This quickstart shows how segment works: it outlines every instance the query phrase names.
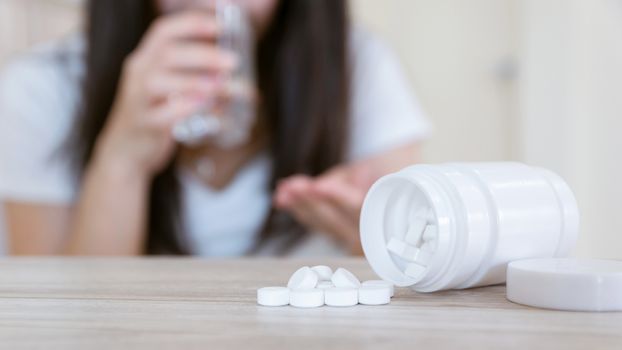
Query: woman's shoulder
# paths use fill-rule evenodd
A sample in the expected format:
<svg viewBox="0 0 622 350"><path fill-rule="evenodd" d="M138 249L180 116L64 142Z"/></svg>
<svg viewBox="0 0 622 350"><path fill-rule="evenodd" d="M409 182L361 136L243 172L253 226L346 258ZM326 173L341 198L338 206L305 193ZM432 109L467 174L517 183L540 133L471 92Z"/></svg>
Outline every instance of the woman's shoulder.
<svg viewBox="0 0 622 350"><path fill-rule="evenodd" d="M56 91L65 91L77 88L84 70L84 40L81 34L77 33L52 41L36 45L24 52L14 55L1 70L0 81L2 85L15 90L27 85L29 92L36 88Z"/></svg>
<svg viewBox="0 0 622 350"><path fill-rule="evenodd" d="M42 66L61 68L69 68L75 72L76 65L83 60L85 52L85 42L83 34L79 32L75 32L53 40L36 44L25 51L15 54L9 61L8 67L28 65L43 67Z"/></svg>
<svg viewBox="0 0 622 350"><path fill-rule="evenodd" d="M79 102L80 81L82 65L82 56L79 38L71 37L58 41L37 46L12 58L0 74L0 197L24 201L69 202L75 194L75 185L72 171L66 157L57 156L73 127Z"/></svg>
<svg viewBox="0 0 622 350"><path fill-rule="evenodd" d="M13 56L0 72L0 118L5 123L9 123L12 119L17 124L26 126L30 124L43 122L48 119L54 119L54 130L62 134L74 118L79 98L80 85L84 69L84 44L81 35L75 34L55 41L37 45L27 51Z"/></svg>
<svg viewBox="0 0 622 350"><path fill-rule="evenodd" d="M350 29L349 38L350 61L355 67L357 66L375 63L386 60L396 60L395 54L393 51L380 36L363 26L355 23Z"/></svg>
<svg viewBox="0 0 622 350"><path fill-rule="evenodd" d="M425 114L411 88L409 79L396 53L376 35L361 27L354 26L351 31L350 38L350 48L352 72L350 111L352 124L350 134L349 159L359 159L384 152L406 143L422 140L429 134L430 125Z"/></svg>

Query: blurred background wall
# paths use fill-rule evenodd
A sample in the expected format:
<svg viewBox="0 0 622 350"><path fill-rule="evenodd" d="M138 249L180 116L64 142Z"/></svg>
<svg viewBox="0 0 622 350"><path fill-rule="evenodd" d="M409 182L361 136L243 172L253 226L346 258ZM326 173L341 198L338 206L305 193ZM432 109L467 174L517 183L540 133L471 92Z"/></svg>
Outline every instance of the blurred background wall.
<svg viewBox="0 0 622 350"><path fill-rule="evenodd" d="M435 135L424 150L426 162L516 160L553 169L569 181L577 196L582 215L582 230L576 255L622 259L622 160L618 154L622 149L620 134L622 125L622 0L350 0L355 20L378 34L394 48L401 58L418 96L435 124ZM80 0L0 0L0 63L15 53L35 43L49 39L80 27Z"/></svg>

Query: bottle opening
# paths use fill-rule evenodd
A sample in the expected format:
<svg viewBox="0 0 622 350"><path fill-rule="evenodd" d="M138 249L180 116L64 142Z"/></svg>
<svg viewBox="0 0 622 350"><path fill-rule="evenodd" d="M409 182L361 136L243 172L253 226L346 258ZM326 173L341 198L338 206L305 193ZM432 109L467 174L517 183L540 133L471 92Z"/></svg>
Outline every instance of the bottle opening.
<svg viewBox="0 0 622 350"><path fill-rule="evenodd" d="M370 190L366 199L361 217L361 238L364 251L373 268L379 276L399 286L411 286L423 280L428 273L438 246L439 231L438 222L431 200L426 193L415 183L405 178L394 176L379 180Z"/></svg>

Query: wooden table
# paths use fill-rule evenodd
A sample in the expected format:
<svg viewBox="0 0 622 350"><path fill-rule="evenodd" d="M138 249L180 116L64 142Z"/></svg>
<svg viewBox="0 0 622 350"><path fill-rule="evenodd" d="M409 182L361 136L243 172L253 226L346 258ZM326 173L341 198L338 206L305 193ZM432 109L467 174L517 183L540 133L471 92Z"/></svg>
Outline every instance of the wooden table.
<svg viewBox="0 0 622 350"><path fill-rule="evenodd" d="M364 279L374 278L373 274L364 259L326 260L241 260L215 261L192 259L155 259L7 258L0 261L0 349L40 348L45 349L146 349L159 348L182 349L252 349L293 348L340 349L363 348L386 349L402 348L415 349L552 349L622 349L622 313L584 313L549 311L520 306L506 301L503 286L419 295L407 289L398 289L390 305L337 308L298 309L293 307L268 308L256 305L255 294L258 287L285 284L291 272L302 265L325 263L335 267L344 266Z"/></svg>

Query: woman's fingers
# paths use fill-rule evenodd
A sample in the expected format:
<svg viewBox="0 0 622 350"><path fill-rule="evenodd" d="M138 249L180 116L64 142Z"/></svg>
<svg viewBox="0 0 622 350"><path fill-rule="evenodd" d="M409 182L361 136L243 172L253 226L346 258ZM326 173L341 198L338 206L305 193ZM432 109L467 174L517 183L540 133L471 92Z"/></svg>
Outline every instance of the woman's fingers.
<svg viewBox="0 0 622 350"><path fill-rule="evenodd" d="M133 75L140 75L149 74L153 69L157 69L162 63L162 61L173 60L170 52L174 50L176 45L183 42L190 43L200 43L204 46L210 46L219 34L219 26L213 16L202 12L189 12L173 15L165 16L157 20L150 28L138 47L127 59L125 63L126 70ZM195 53L192 57L196 57Z"/></svg>
<svg viewBox="0 0 622 350"><path fill-rule="evenodd" d="M169 73L163 73L152 76L145 83L145 89L151 101L156 102L170 99L172 97L182 97L193 98L205 101L208 98L216 95L223 87L221 82L206 75L192 75Z"/></svg>
<svg viewBox="0 0 622 350"><path fill-rule="evenodd" d="M213 15L196 11L192 13L175 14L157 19L143 38L138 48L129 55L124 63L120 86L106 128L99 142L104 153L109 153L106 157L123 158L129 164L142 164L139 170L150 175L154 174L170 160L176 144L172 135L172 129L176 123L196 112L212 99L219 98L218 82L223 80L216 73L221 72L232 66L230 58L212 48L219 33L218 26Z"/></svg>
<svg viewBox="0 0 622 350"><path fill-rule="evenodd" d="M360 243L358 224L353 221L331 203L312 194L300 198L293 207L294 214L302 219L304 224L321 232L332 235L338 241L342 242L351 251L356 251Z"/></svg>
<svg viewBox="0 0 622 350"><path fill-rule="evenodd" d="M152 125L156 128L161 130L170 134L174 125L183 120L193 113L200 109L204 102L198 99L181 95L170 99L159 106L154 108L146 118L143 118L144 123Z"/></svg>
<svg viewBox="0 0 622 350"><path fill-rule="evenodd" d="M345 243L349 250L358 253L360 252L360 248L358 224L358 220L349 216L337 207L330 201L318 195L314 188L316 184L313 179L303 176L295 176L281 183L275 197L275 202L277 206L290 212L295 216L298 221L311 228L322 232L330 234L339 241Z"/></svg>
<svg viewBox="0 0 622 350"><path fill-rule="evenodd" d="M150 28L140 46L140 50L146 54L157 54L161 48L174 40L187 39L199 39L212 40L219 36L220 28L213 14L202 12L194 11L192 12L186 12L168 16L164 16L156 21Z"/></svg>
<svg viewBox="0 0 622 350"><path fill-rule="evenodd" d="M305 175L295 175L288 178L281 180L278 185L276 191L274 198L275 205L279 208L286 209L293 205L295 200L297 200L299 193L303 192L308 190L309 186L312 181L310 177Z"/></svg>
<svg viewBox="0 0 622 350"><path fill-rule="evenodd" d="M334 206L348 215L349 217L358 222L358 220L367 189L358 187L342 179L330 178L319 179L313 186L313 190L326 200L331 202Z"/></svg>
<svg viewBox="0 0 622 350"><path fill-rule="evenodd" d="M275 198L275 204L277 208L288 211L294 215L298 221L308 226L310 226L315 221L312 215L311 211L307 210L306 205L302 200L308 191L311 180L309 177L301 175L296 175L282 181L279 185Z"/></svg>
<svg viewBox="0 0 622 350"><path fill-rule="evenodd" d="M309 185L311 182L311 177L304 175L295 175L288 178L281 180L278 184L275 192L274 199L274 205L278 208L287 210L293 205L295 200L297 200L297 196L296 194L307 190Z"/></svg>
<svg viewBox="0 0 622 350"><path fill-rule="evenodd" d="M203 42L186 42L178 43L174 45L170 45L163 55L161 63L165 69L186 71L187 72L205 72L221 74L226 74L231 72L237 66L237 57L233 54L225 50L223 50L209 43Z"/></svg>
<svg viewBox="0 0 622 350"><path fill-rule="evenodd" d="M124 68L123 81L125 94L129 96L125 101L133 101L130 114L136 116L139 124L151 122L142 120L148 117L154 123L168 125L169 121L187 116L196 111L199 107L212 103L226 94L224 76L235 68L236 59L232 54L218 48L212 43L219 33L218 26L212 14L196 11L167 16L159 19L151 26L148 33L137 50L128 59Z"/></svg>

